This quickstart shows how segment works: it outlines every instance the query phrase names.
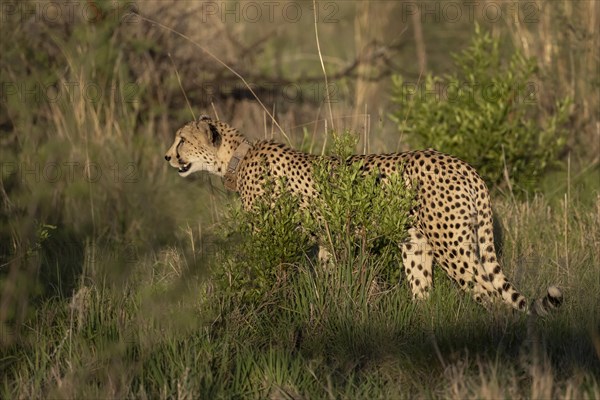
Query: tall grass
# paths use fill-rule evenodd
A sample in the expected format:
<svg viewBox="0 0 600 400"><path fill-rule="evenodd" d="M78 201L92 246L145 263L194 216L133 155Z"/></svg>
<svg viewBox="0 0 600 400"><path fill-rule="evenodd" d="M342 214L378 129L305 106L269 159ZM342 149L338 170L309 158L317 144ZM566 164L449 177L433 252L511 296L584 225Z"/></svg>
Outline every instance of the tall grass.
<svg viewBox="0 0 600 400"><path fill-rule="evenodd" d="M12 343L19 338L33 301L55 296L70 296L85 260L87 248L97 249L92 258L96 261L105 250L114 255L110 268L118 280L128 273L127 258L144 256L148 250L187 241L187 233L181 228L188 211L211 224L211 196L199 189L193 195L180 196L185 182L171 179L161 156L167 143L157 139L154 120L141 121L152 114L143 104L144 91L130 76L131 70L124 63L125 47L113 47L123 33L109 21L95 26L75 25L75 33L63 38L51 27L37 26L49 39L47 46L51 47L45 57L37 56L25 47L10 48L6 56L29 61L31 73L8 63L10 58L3 59L3 72L13 79L7 82L20 89L7 94L3 114L13 126L10 135L4 136L0 156L2 160L2 190L4 194L0 232L2 244L2 292L0 296L0 323L3 330L2 341ZM25 38L27 31L19 25L14 34L17 43ZM170 206L180 197L177 207Z"/></svg>
<svg viewBox="0 0 600 400"><path fill-rule="evenodd" d="M49 299L41 303L27 321L28 329L15 344L3 347L3 397L247 397L254 398L307 397L469 397L596 398L599 394L600 359L591 339L598 334L600 273L597 268L600 252L585 239L598 237L598 214L595 208L579 209L577 215L568 213L569 249L563 248L565 206L552 207L541 197L527 205L496 201L499 218L505 227L503 266L523 293L540 295L550 281L566 288L564 309L528 330L526 318L503 307L485 312L438 271L431 300L414 304L405 285L384 291L373 285L375 275L381 268L374 259L367 259L366 275L355 276L353 263L336 265L331 272L317 267L309 260L297 264L297 272L281 282L253 307L242 307L227 296L216 297L209 280L195 267L189 252L193 242L185 243L129 261L127 280L111 279L113 262L121 255L87 246L85 252L83 270L72 297ZM202 247L201 238L194 237L194 247ZM228 248L219 248L218 253L226 253ZM565 264L567 250L570 262Z"/></svg>

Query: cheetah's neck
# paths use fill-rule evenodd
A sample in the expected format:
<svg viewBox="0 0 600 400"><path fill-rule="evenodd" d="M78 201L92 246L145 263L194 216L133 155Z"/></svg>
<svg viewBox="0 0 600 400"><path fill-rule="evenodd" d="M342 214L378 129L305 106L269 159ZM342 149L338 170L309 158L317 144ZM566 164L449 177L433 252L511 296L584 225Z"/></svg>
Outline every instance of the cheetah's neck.
<svg viewBox="0 0 600 400"><path fill-rule="evenodd" d="M224 180L224 186L231 191L237 191L237 178L239 167L242 161L252 147L252 144L243 136L239 134L234 135L229 135L223 138L223 146L222 146L223 157L220 157L222 161L222 164L219 169L222 173Z"/></svg>

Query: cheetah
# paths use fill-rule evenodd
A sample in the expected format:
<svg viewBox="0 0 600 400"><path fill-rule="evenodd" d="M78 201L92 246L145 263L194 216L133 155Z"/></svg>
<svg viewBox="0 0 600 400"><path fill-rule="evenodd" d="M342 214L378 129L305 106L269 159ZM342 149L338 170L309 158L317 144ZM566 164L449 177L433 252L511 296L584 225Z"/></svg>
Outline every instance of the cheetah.
<svg viewBox="0 0 600 400"><path fill-rule="evenodd" d="M552 285L545 296L528 304L526 300L507 279L498 262L494 245L492 214L489 192L483 180L469 164L457 158L431 149L390 154L353 155L349 161L362 161L362 168L367 172L377 169L382 180L394 174L402 173L405 182L412 184L416 199L413 224L409 229L409 240L400 244L404 270L413 298L418 300L428 298L432 284L434 260L464 291L469 293L480 303L487 304L498 299L518 310L534 315L545 315L562 304L562 292ZM316 156L295 150L285 145L271 141L251 142L228 124L204 116L185 125L176 132L176 138L164 157L184 177L200 170L223 177L226 189L239 193L244 209L250 209L257 198L264 194L265 179L284 177L292 193L299 195L301 207L305 207L316 194L311 173Z"/></svg>

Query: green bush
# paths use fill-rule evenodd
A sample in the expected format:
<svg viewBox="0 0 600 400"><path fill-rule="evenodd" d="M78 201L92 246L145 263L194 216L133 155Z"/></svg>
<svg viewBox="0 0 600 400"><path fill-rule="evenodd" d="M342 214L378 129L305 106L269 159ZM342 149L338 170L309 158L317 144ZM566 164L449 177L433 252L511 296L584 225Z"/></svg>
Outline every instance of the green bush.
<svg viewBox="0 0 600 400"><path fill-rule="evenodd" d="M258 301L268 292L277 286L277 281L284 278L289 266L300 261L311 245L311 238L302 227L303 213L299 210L299 198L286 189L285 180L266 180L265 194L256 200L251 210L245 211L238 207L230 210L223 233L236 243L223 251L227 252L225 263L216 267L216 283L227 292L239 295L242 301Z"/></svg>
<svg viewBox="0 0 600 400"><path fill-rule="evenodd" d="M535 76L535 62L516 51L511 57L508 65L503 65L499 49L499 41L484 33L476 26L475 35L469 48L454 56L456 72L440 76L427 76L422 85L408 83L400 76L393 76L393 101L399 106L392 116L398 127L412 145L420 147L432 147L459 157L473 165L490 186L508 185L517 192L524 193L538 188L538 180L556 161L566 142L565 123L568 117L569 98L562 99L551 114L544 116L538 104Z"/></svg>
<svg viewBox="0 0 600 400"><path fill-rule="evenodd" d="M382 180L378 171L364 172L362 161L352 159L351 154L356 142L355 137L347 133L334 139L334 156L317 159L313 165L315 188L319 194L306 209L299 208L299 198L291 193L287 188L285 179L274 181L265 178L265 195L258 199L250 212L235 208L228 218L227 236L237 238L236 247L227 249L227 253L234 254L215 270L217 284L223 289L236 293L244 300L257 301L282 284L295 269L290 267L310 259L309 255L317 244L324 247L331 255L334 267L351 266L351 270L373 265L369 256L376 255L384 279L398 281L400 273L399 243L406 239L409 211L412 205L412 194L405 186L400 173Z"/></svg>
<svg viewBox="0 0 600 400"><path fill-rule="evenodd" d="M352 159L351 152L356 143L355 137L349 134L335 138L334 161L326 160L318 160L314 166L315 187L320 196L311 202L308 223L312 232L316 232L321 244L332 256L336 264L351 262L360 266L367 261L365 256L376 254L384 267L383 272L386 277L397 281L401 275L398 265L401 261L398 244L406 239L409 221L409 211L412 206L412 193L405 187L401 173L387 177L383 182L377 169L365 173L363 162L358 159Z"/></svg>

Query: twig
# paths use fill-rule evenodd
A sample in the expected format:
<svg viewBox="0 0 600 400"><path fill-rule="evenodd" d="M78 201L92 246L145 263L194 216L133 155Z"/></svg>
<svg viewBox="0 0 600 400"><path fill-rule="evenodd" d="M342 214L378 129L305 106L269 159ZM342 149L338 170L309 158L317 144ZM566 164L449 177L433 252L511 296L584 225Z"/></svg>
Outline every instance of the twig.
<svg viewBox="0 0 600 400"><path fill-rule="evenodd" d="M173 65L178 82L179 85L186 102L194 120L196 122L196 118L188 98L184 89L182 85L180 76L177 69L176 65L172 57L170 52L169 51L168 56L171 61Z"/></svg>
<svg viewBox="0 0 600 400"><path fill-rule="evenodd" d="M325 83L325 87L326 99L330 116L332 130L335 131L335 127L333 121L333 115L331 106L331 102L329 90L328 79L323 60L320 44L318 32L317 15L317 7L316 0L313 0L313 6L314 24L316 41L318 53L320 61L324 76ZM327 140L327 136L325 137L325 144Z"/></svg>
<svg viewBox="0 0 600 400"><path fill-rule="evenodd" d="M406 126L406 122L408 119L409 114L412 108L414 102L410 102L409 106L405 114L404 118L403 125ZM404 133L403 129L400 133L399 138L397 144L397 149L399 150L403 137ZM419 87L422 76L423 71L421 69L417 82L417 88Z"/></svg>
<svg viewBox="0 0 600 400"><path fill-rule="evenodd" d="M211 100L211 106L213 110L215 116L218 121L219 119L219 117L215 106L213 102Z"/></svg>

